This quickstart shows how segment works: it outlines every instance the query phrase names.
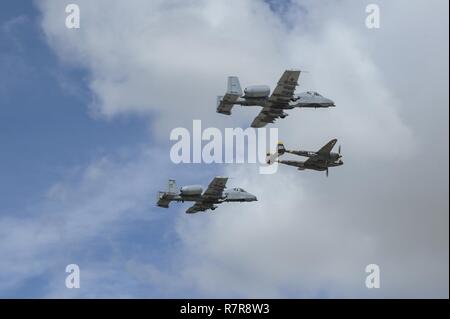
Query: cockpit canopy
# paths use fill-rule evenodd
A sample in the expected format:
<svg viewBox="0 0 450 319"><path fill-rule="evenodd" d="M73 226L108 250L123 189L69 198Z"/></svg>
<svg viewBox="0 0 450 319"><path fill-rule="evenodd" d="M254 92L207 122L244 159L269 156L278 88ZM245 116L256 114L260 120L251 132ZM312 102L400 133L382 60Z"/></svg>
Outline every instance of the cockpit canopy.
<svg viewBox="0 0 450 319"><path fill-rule="evenodd" d="M323 96L321 95L317 92L313 91L309 91L305 93L310 95L317 96L321 96L319 97Z"/></svg>
<svg viewBox="0 0 450 319"><path fill-rule="evenodd" d="M234 191L241 192L245 192L245 190L241 188L233 188Z"/></svg>

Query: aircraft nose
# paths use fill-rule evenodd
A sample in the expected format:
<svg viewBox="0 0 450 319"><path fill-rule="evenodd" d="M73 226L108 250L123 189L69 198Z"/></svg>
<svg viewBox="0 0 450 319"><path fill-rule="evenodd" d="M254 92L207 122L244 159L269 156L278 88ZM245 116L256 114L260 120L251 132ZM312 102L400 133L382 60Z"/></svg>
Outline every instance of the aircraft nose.
<svg viewBox="0 0 450 319"><path fill-rule="evenodd" d="M251 198L250 202L251 201L257 201L257 197L255 195L251 195L250 199Z"/></svg>
<svg viewBox="0 0 450 319"><path fill-rule="evenodd" d="M335 104L333 100L329 99L328 98L326 103L331 107L335 107Z"/></svg>

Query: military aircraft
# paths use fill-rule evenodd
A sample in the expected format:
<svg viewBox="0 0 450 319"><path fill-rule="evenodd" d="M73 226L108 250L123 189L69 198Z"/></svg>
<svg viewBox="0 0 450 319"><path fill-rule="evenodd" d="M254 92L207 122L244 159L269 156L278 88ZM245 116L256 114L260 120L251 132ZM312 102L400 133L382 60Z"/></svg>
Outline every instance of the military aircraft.
<svg viewBox="0 0 450 319"><path fill-rule="evenodd" d="M177 190L177 188L175 180L169 180L167 192L162 191L158 192L158 197L157 206L161 207L168 208L171 201L181 202L188 201L192 201L196 203L185 211L190 214L208 210L209 209L214 210L219 206L215 205L225 202L248 202L257 201L257 197L247 192L241 188L225 188L227 183L228 177L215 177L210 183L207 189L203 191L202 187L198 185L194 185L184 186Z"/></svg>
<svg viewBox="0 0 450 319"><path fill-rule="evenodd" d="M231 115L231 110L234 105L251 106L262 106L263 108L250 126L256 128L267 126L268 123L273 123L278 118L284 118L289 115L283 111L297 107L302 108L326 108L335 106L334 102L316 92L310 91L298 94L294 94L301 71L295 70L286 70L281 77L277 85L271 95L269 86L261 85L250 86L244 89L244 95L242 92L238 77L234 76L228 77L228 87L225 96L218 96L217 103L217 112L226 115Z"/></svg>
<svg viewBox="0 0 450 319"><path fill-rule="evenodd" d="M315 152L299 150L298 151L288 150L284 147L283 143L279 142L277 146L277 153L273 154L267 153L266 163L271 164L275 162L275 161L279 163L297 167L299 171L302 170L309 169L319 171L326 171L326 176L328 176L328 168L343 165L342 157L341 152L341 147L338 148L338 153L331 152L337 141L337 139L333 139L320 149L319 151ZM277 158L285 153L308 157L307 161L280 160Z"/></svg>

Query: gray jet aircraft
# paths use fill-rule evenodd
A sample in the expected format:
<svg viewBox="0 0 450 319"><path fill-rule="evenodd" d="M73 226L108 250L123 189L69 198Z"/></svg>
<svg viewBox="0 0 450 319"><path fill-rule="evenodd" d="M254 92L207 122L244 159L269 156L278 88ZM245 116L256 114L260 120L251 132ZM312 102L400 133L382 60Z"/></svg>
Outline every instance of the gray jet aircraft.
<svg viewBox="0 0 450 319"><path fill-rule="evenodd" d="M301 150L296 151L288 150L284 147L283 143L279 142L277 146L277 154L272 154L268 153L266 161L269 165L276 161L279 163L297 167L299 171L302 170L309 169L319 171L326 171L326 176L328 176L328 168L343 165L342 157L341 152L341 147L338 148L338 153L331 152L337 141L337 139L333 139L324 146L317 152L313 152ZM284 160L280 160L277 158L285 153L307 157L309 158L305 161Z"/></svg>
<svg viewBox="0 0 450 319"><path fill-rule="evenodd" d="M231 110L234 105L251 106L259 106L264 107L251 124L251 127L257 128L266 126L269 123L273 123L278 118L284 118L289 115L283 110L297 108L326 108L335 106L334 102L316 92L310 91L298 94L294 94L301 71L295 70L286 70L280 79L272 94L270 96L270 87L263 85L250 86L244 89L244 95L242 92L238 77L234 76L228 77L228 86L226 94L218 97L217 104L217 112L222 114L231 115Z"/></svg>
<svg viewBox="0 0 450 319"><path fill-rule="evenodd" d="M168 208L171 201L181 202L188 201L193 201L196 203L185 211L190 214L208 210L208 209L215 210L218 206L215 204L220 204L224 202L248 202L257 201L257 197L240 188L225 188L227 183L228 177L215 177L210 183L207 189L203 191L202 187L198 185L194 185L184 186L178 189L174 180L169 180L167 192L160 191L158 194L157 206L167 208Z"/></svg>

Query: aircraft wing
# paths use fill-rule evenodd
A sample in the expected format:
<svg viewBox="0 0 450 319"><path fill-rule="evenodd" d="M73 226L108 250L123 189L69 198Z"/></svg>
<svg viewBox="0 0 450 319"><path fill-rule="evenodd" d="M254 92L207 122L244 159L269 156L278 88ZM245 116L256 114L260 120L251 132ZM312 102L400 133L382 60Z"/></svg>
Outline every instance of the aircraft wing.
<svg viewBox="0 0 450 319"><path fill-rule="evenodd" d="M200 200L195 202L195 204L188 209L185 213L195 213L213 208L215 203L222 198L224 189L225 189L228 177L215 177L210 183L207 188L202 195Z"/></svg>
<svg viewBox="0 0 450 319"><path fill-rule="evenodd" d="M326 145L321 148L317 153L321 155L329 155L335 145L337 141L337 139L332 139L334 140L329 141ZM305 164L313 164L319 166L327 166L327 162L324 160L319 156L309 157L305 162Z"/></svg>
<svg viewBox="0 0 450 319"><path fill-rule="evenodd" d="M300 166L300 162L299 161L287 160L279 160L278 163L279 163L292 166L298 167Z"/></svg>
<svg viewBox="0 0 450 319"><path fill-rule="evenodd" d="M298 86L298 81L300 74L300 70L286 70L283 74L279 80L277 85L269 98L270 104L274 106L277 105L285 105L289 103L293 97L297 84Z"/></svg>
<svg viewBox="0 0 450 319"><path fill-rule="evenodd" d="M212 208L214 206L212 202L197 201L194 205L187 209L186 212L187 214L191 214L199 212L205 211Z"/></svg>
<svg viewBox="0 0 450 319"><path fill-rule="evenodd" d="M325 167L327 163L326 162L326 161L322 159L317 156L315 156L307 159L304 163L306 165L310 165L323 166Z"/></svg>
<svg viewBox="0 0 450 319"><path fill-rule="evenodd" d="M321 148L317 153L326 155L330 153L335 145L337 141L337 139L332 139L334 140L329 141L326 145Z"/></svg>
<svg viewBox="0 0 450 319"><path fill-rule="evenodd" d="M269 123L273 123L283 112L283 109L279 108L269 107L271 106L265 106L260 112L257 117L252 121L251 127L256 128L260 128L265 126Z"/></svg>
<svg viewBox="0 0 450 319"><path fill-rule="evenodd" d="M268 104L265 106L254 120L250 126L256 128L263 127L268 123L272 123L280 116L293 97L298 81L300 75L300 71L296 70L286 70L283 74L279 80L277 85L268 100Z"/></svg>
<svg viewBox="0 0 450 319"><path fill-rule="evenodd" d="M215 177L210 183L207 188L202 195L202 199L206 199L210 200L217 199L221 198L224 190L225 189L228 178L229 177Z"/></svg>

